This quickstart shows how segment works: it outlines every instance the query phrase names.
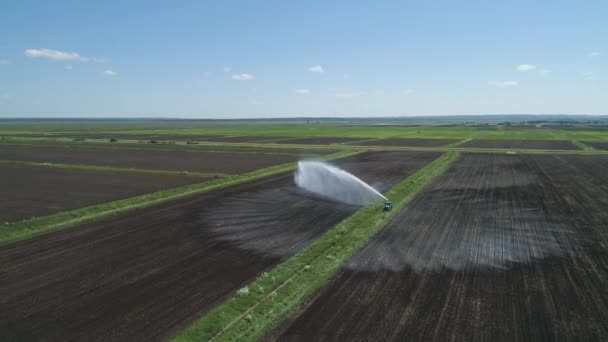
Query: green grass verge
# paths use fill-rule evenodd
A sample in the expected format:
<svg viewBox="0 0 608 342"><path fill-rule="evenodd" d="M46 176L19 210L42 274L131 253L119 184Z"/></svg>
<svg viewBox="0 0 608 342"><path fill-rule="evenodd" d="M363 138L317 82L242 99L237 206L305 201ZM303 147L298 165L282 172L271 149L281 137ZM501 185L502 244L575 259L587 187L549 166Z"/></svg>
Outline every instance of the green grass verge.
<svg viewBox="0 0 608 342"><path fill-rule="evenodd" d="M216 180L179 187L102 204L59 213L47 216L34 218L18 222L0 225L0 244L5 244L72 227L78 224L98 220L102 218L140 208L146 207L168 201L248 182L295 169L297 163L293 162L261 169L241 175L222 178ZM324 160L330 160L354 155L364 151L344 151L325 156Z"/></svg>
<svg viewBox="0 0 608 342"><path fill-rule="evenodd" d="M582 142L578 140L572 140L572 143L578 147L579 149L584 150L594 150L594 148L585 144Z"/></svg>
<svg viewBox="0 0 608 342"><path fill-rule="evenodd" d="M161 170L157 170L134 168L125 168L105 166L74 164L48 163L46 162L33 162L9 160L0 160L0 165L16 165L34 167L47 167L80 170L106 172L118 172L129 173L148 174L159 175L178 176L201 177L207 178L214 177L222 177L229 176L228 174L214 173L208 173L184 171Z"/></svg>
<svg viewBox="0 0 608 342"><path fill-rule="evenodd" d="M458 156L458 152L447 152L391 189L386 195L393 201L394 209L390 212L381 212L382 205L374 205L360 210L334 227L300 253L279 265L236 293L233 297L211 311L173 339L176 341L206 341L210 340L233 341L250 341L257 340L295 310L329 280L341 266L359 250L377 232L388 222L419 192L445 171Z"/></svg>

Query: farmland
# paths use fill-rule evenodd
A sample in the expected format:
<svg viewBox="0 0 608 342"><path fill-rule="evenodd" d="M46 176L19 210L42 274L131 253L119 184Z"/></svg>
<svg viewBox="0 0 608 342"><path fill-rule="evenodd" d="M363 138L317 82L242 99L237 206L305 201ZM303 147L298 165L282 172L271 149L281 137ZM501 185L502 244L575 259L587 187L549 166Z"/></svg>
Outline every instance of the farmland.
<svg viewBox="0 0 608 342"><path fill-rule="evenodd" d="M439 147L458 142L458 139L418 139L410 138L412 139L396 138L388 138L386 139L371 140L362 142L354 142L353 144L364 146L366 145L381 146L401 146L424 147Z"/></svg>
<svg viewBox="0 0 608 342"><path fill-rule="evenodd" d="M43 166L32 166L16 164L0 164L0 186L3 195L0 199L0 222L11 222L101 203L142 194L205 181L212 177L195 177L175 175L171 176L165 175L86 171L64 168L58 168Z"/></svg>
<svg viewBox="0 0 608 342"><path fill-rule="evenodd" d="M0 331L5 340L210 340L373 340L525 340L572 339L600 340L608 334L608 299L603 290L608 284L606 216L608 155L606 125L531 125L430 123L370 125L359 123L288 122L112 121L68 121L58 124L42 120L0 124L0 188L4 190L0 205ZM294 186L295 161L321 157L361 178L393 200L395 210L384 213L380 202L365 208L338 203Z"/></svg>
<svg viewBox="0 0 608 342"><path fill-rule="evenodd" d="M127 339L149 340L170 336L203 313L219 303L262 272L293 254L335 224L355 211L355 207L311 199L294 189L292 175L286 174L181 200L109 219L5 246L0 248L1 279L2 323L1 330L8 339L39 339L45 336L54 339L122 340ZM435 153L386 152L364 154L340 161L339 165L359 175L367 181L384 190L439 155ZM285 246L271 253L267 246ZM242 209L234 210L236 204Z"/></svg>
<svg viewBox="0 0 608 342"><path fill-rule="evenodd" d="M587 145L599 150L608 150L608 142L590 141L585 141L584 143Z"/></svg>
<svg viewBox="0 0 608 342"><path fill-rule="evenodd" d="M567 150L574 150L578 148L569 141L563 140L473 140L465 142L460 146L465 147L498 149L544 149Z"/></svg>
<svg viewBox="0 0 608 342"><path fill-rule="evenodd" d="M608 200L603 194L607 191L608 158L604 156L517 156L480 154L464 156L402 211L293 317L289 319L266 337L271 340L427 340L548 340L563 339L601 340L608 332L608 297L604 290L608 276L605 224L608 220L605 210Z"/></svg>
<svg viewBox="0 0 608 342"><path fill-rule="evenodd" d="M210 173L235 174L247 172L274 165L297 161L300 156L293 154L256 154L254 158L245 158L241 155L228 152L210 153L206 152L147 150L132 150L108 148L69 148L49 146L0 145L0 159L5 160L75 164L121 167L126 168L136 168L158 170L171 170Z"/></svg>

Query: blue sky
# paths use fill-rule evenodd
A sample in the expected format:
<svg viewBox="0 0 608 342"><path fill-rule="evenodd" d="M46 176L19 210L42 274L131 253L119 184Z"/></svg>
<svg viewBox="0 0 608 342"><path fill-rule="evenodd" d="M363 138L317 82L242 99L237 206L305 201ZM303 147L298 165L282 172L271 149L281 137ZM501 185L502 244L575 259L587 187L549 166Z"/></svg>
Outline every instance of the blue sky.
<svg viewBox="0 0 608 342"><path fill-rule="evenodd" d="M105 117L127 116L220 118L318 116L376 116L527 113L536 114L608 114L608 1L212 1L0 1L0 117L40 116L45 117L70 116Z"/></svg>

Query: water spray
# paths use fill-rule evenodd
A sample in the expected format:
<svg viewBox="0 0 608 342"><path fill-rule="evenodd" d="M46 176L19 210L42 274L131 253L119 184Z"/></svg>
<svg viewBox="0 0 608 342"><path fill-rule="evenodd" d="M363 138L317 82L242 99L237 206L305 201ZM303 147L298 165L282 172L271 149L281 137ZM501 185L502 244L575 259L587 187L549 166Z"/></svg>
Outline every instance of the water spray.
<svg viewBox="0 0 608 342"><path fill-rule="evenodd" d="M386 200L384 210L389 210L393 207L388 199L375 189L357 177L343 170L329 164L319 161L299 161L297 170L295 174L295 183L300 187L306 190L323 196L330 199L349 204L363 206L371 204L381 198Z"/></svg>

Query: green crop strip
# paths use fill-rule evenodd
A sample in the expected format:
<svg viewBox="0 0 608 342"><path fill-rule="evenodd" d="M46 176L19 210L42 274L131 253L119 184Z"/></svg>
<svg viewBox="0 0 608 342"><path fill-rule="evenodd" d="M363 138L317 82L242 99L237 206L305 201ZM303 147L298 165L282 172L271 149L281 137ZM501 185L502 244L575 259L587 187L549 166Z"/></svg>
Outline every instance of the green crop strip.
<svg viewBox="0 0 608 342"><path fill-rule="evenodd" d="M231 176L207 182L199 183L138 196L88 207L73 210L13 223L0 224L0 244L9 243L72 227L82 223L95 221L103 218L136 209L147 207L168 201L208 192L214 190L248 182L293 170L298 164L294 162L270 167L237 176ZM329 160L351 156L364 151L344 151L325 156L324 159Z"/></svg>
<svg viewBox="0 0 608 342"><path fill-rule="evenodd" d="M208 178L215 177L223 177L228 176L227 174L215 173L208 173L184 171L157 170L134 168L125 168L105 166L86 165L76 164L46 163L48 162L33 162L9 160L0 160L0 165L14 165L34 167L46 167L68 169L91 171L108 172L119 172L143 174L177 176L200 177Z"/></svg>
<svg viewBox="0 0 608 342"><path fill-rule="evenodd" d="M252 341L258 339L293 312L329 280L343 264L353 256L376 233L398 213L419 192L445 171L460 154L456 152L447 152L391 189L385 195L393 201L394 209L389 212L382 212L382 206L374 205L360 210L334 227L300 253L277 266L237 292L236 295L211 311L173 339L177 341L207 341L211 340L232 341Z"/></svg>

